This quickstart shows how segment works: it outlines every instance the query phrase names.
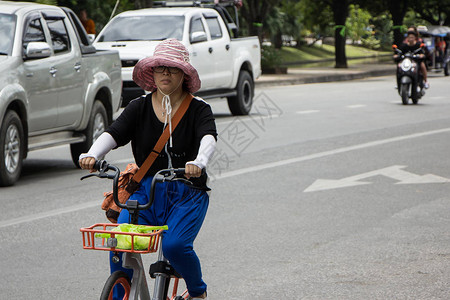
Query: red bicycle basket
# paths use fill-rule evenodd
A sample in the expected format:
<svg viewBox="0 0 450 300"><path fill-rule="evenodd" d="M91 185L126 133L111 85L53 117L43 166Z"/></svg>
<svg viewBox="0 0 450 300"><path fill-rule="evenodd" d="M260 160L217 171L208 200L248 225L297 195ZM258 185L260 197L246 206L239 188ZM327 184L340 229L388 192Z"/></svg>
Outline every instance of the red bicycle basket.
<svg viewBox="0 0 450 300"><path fill-rule="evenodd" d="M157 252L162 232L165 230L159 226L156 229L146 233L125 232L117 231L111 231L121 224L105 223L98 223L89 227L80 229L83 239L83 249L120 252L143 253ZM120 235L123 238L129 238L130 242L130 249L122 249L117 247L117 241L116 236ZM144 237L149 239L148 246L144 249L138 247L137 242L137 237ZM100 236L109 236L107 237L98 237Z"/></svg>

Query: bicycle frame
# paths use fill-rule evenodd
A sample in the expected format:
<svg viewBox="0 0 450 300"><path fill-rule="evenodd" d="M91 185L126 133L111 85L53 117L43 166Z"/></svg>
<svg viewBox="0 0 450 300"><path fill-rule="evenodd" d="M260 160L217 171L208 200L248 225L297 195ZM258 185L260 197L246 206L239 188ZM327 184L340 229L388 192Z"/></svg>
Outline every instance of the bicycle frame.
<svg viewBox="0 0 450 300"><path fill-rule="evenodd" d="M159 274L155 274L154 295L154 296L153 300L165 299L167 295L165 289L167 280L170 280L170 275L165 274L161 273L157 273ZM162 244L161 244L159 249L158 250L158 261L162 261L168 264L168 260L164 257L162 250Z"/></svg>
<svg viewBox="0 0 450 300"><path fill-rule="evenodd" d="M177 296L179 278L175 276L172 294L170 297L167 292L166 287L171 279L171 275L164 273L155 273L155 280L152 298L150 294L145 274L145 269L143 263L142 258L140 253L129 253L125 252L122 259L123 261L122 266L126 268L133 269L133 277L129 300L135 300L139 299L144 300L158 300L175 299ZM162 240L158 250L158 258L157 262L163 262L169 264L168 260L164 256L162 250ZM188 295L187 290L182 293L181 298L186 299Z"/></svg>
<svg viewBox="0 0 450 300"><path fill-rule="evenodd" d="M143 300L150 300L150 295L145 274L145 270L142 259L141 254L137 253L123 253L123 262L122 266L126 268L133 269L133 280L131 285L131 289L130 296L129 300L137 300L139 296Z"/></svg>

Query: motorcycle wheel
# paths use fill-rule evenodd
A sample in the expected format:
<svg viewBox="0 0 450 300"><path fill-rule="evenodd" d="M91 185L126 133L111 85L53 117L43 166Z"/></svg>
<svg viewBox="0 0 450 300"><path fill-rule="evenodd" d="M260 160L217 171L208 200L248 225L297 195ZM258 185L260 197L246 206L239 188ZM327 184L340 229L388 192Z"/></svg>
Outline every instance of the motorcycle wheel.
<svg viewBox="0 0 450 300"><path fill-rule="evenodd" d="M407 105L409 100L408 92L409 88L409 84L402 84L400 88L400 93L403 105Z"/></svg>
<svg viewBox="0 0 450 300"><path fill-rule="evenodd" d="M445 76L449 76L449 68L448 64L450 63L446 63L444 68L444 72Z"/></svg>

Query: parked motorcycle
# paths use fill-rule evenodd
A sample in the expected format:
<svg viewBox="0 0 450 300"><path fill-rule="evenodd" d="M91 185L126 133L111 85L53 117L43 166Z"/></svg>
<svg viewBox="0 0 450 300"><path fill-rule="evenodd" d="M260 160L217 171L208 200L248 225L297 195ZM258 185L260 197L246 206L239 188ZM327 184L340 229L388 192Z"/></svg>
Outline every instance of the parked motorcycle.
<svg viewBox="0 0 450 300"><path fill-rule="evenodd" d="M396 60L397 64L397 88L403 104L407 105L411 97L413 104L417 104L419 100L425 93L424 83L422 75L420 71L420 64L419 53L422 49L420 48L412 52L403 53L396 45L393 46L394 52L399 56Z"/></svg>

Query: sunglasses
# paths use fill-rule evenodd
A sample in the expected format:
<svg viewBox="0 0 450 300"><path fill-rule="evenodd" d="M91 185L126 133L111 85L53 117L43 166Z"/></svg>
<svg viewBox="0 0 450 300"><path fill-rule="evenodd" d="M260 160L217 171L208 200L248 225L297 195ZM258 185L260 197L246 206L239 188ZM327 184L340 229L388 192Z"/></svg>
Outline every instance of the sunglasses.
<svg viewBox="0 0 450 300"><path fill-rule="evenodd" d="M167 68L167 71L171 74L176 74L180 72L181 70L178 68L174 67L160 66L156 66L158 67L153 67L153 71L156 73L163 73Z"/></svg>

